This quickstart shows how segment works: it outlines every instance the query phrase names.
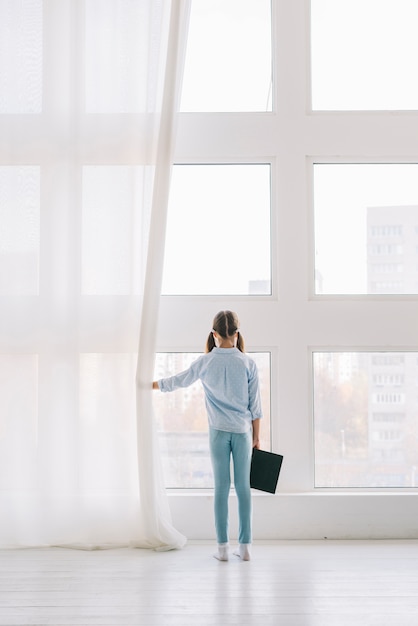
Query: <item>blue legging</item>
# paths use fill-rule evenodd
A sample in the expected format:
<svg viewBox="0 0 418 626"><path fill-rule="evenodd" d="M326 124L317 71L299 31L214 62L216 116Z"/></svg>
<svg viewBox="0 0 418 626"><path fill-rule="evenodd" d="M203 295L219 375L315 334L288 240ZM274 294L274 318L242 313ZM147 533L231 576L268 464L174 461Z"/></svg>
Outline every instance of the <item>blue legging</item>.
<svg viewBox="0 0 418 626"><path fill-rule="evenodd" d="M228 501L231 482L230 471L230 461L232 453L234 468L234 483L238 501L239 527L238 541L242 544L250 544L252 539L251 522L252 513L250 483L250 473L252 450L252 433L234 433L212 429L209 429L210 450L215 484L214 505L216 536L219 544L229 542L229 526Z"/></svg>

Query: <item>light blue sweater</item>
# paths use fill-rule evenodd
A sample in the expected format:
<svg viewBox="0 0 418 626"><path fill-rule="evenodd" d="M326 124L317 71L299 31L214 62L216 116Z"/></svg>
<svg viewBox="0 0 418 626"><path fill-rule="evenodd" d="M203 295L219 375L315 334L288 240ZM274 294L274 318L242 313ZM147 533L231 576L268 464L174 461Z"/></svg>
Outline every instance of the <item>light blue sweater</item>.
<svg viewBox="0 0 418 626"><path fill-rule="evenodd" d="M261 418L262 414L257 367L254 360L236 348L214 348L212 351L197 358L187 370L179 374L159 380L158 384L161 391L167 392L193 384L196 380L200 379L204 389L209 426L213 429L237 433L249 432L252 420Z"/></svg>

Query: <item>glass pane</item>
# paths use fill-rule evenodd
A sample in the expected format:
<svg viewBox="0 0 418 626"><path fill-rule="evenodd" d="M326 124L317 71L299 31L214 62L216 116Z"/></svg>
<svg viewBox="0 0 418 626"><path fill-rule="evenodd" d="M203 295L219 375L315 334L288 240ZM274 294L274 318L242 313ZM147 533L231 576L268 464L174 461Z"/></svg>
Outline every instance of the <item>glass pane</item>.
<svg viewBox="0 0 418 626"><path fill-rule="evenodd" d="M416 36L416 25L418 21L418 3L413 0L330 0L311 0L312 106L314 110L397 110L418 109L418 83L415 79L418 54L418 40Z"/></svg>
<svg viewBox="0 0 418 626"><path fill-rule="evenodd" d="M320 294L418 294L418 164L316 164L314 168L315 259L315 293Z"/></svg>
<svg viewBox="0 0 418 626"><path fill-rule="evenodd" d="M136 447L135 382L136 356L129 354L115 354L92 353L80 355L80 459L79 470L82 486L87 489L116 488L125 491L136 488L137 482Z"/></svg>
<svg viewBox="0 0 418 626"><path fill-rule="evenodd" d="M173 168L169 205L162 294L192 295L229 294L271 294L270 255L270 166L266 164L233 164L227 165L178 165Z"/></svg>
<svg viewBox="0 0 418 626"><path fill-rule="evenodd" d="M0 114L36 114L41 112L42 104L42 0L1 0L0 5Z"/></svg>
<svg viewBox="0 0 418 626"><path fill-rule="evenodd" d="M181 111L209 112L272 111L271 31L271 0L192 0L181 106Z"/></svg>
<svg viewBox="0 0 418 626"><path fill-rule="evenodd" d="M38 360L37 355L29 354L12 355L3 353L0 357L0 489L30 489L36 486L37 475L36 471L38 436Z"/></svg>
<svg viewBox="0 0 418 626"><path fill-rule="evenodd" d="M343 353L319 352L313 354L314 386L315 476L315 486L340 488L349 487L418 487L418 399L417 390L418 370L418 353L377 352L369 353Z"/></svg>
<svg viewBox="0 0 418 626"><path fill-rule="evenodd" d="M85 73L86 113L129 113L147 111L158 86L147 78L153 74L151 68L159 62L158 56L159 44L150 40L150 23L158 24L161 20L161 3L157 2L150 3L128 0L85 0L85 52L86 60Z"/></svg>
<svg viewBox="0 0 418 626"><path fill-rule="evenodd" d="M144 168L127 166L85 166L83 170L82 251L82 293L87 294L103 294L126 295L139 290L138 279L142 265L143 246L141 237L146 230L141 222L141 205L144 200Z"/></svg>
<svg viewBox="0 0 418 626"><path fill-rule="evenodd" d="M38 293L39 275L40 206L40 168L35 166L0 166L0 295L33 295Z"/></svg>
<svg viewBox="0 0 418 626"><path fill-rule="evenodd" d="M158 423L160 444L162 456L166 488L213 488L213 482L208 440L207 416L204 401L204 395L200 382L196 382L193 386L170 393L158 393L153 396L155 415ZM271 450L270 435L270 353L251 353L250 355L256 362L258 366L263 413L261 428L261 447L266 450ZM155 378L160 379L184 371L200 355L193 353L158 353L156 361Z"/></svg>

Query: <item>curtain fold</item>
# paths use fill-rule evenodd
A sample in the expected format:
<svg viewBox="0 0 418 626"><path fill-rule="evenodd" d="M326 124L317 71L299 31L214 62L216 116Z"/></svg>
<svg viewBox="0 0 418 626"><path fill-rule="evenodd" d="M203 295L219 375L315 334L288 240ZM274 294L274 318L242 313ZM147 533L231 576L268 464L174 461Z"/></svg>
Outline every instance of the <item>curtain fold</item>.
<svg viewBox="0 0 418 626"><path fill-rule="evenodd" d="M0 547L64 545L84 549L129 545L162 549L181 547L186 539L173 528L161 472L156 427L152 417L152 378L167 202L175 132L176 106L187 34L189 0L2 0L0 7L0 225Z"/></svg>
<svg viewBox="0 0 418 626"><path fill-rule="evenodd" d="M141 527L143 538L138 545L148 545L157 549L167 549L184 547L187 539L173 527L163 483L161 460L152 409L151 388L153 377L158 311L162 281L164 257L164 248L170 180L174 150L176 123L176 113L179 103L181 81L184 64L185 46L189 13L189 2L173 3L170 25L166 68L156 163L146 271L145 278L137 366L137 418L138 440L138 464L141 499Z"/></svg>

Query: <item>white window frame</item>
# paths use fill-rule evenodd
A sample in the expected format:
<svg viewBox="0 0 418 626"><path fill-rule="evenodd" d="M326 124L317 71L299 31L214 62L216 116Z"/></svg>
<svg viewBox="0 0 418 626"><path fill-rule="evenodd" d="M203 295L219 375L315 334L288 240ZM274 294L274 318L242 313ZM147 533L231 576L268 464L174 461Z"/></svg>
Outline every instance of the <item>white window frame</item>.
<svg viewBox="0 0 418 626"><path fill-rule="evenodd" d="M417 351L416 324L416 296L368 295L334 296L314 295L314 254L312 195L312 163L318 162L418 163L415 128L418 122L418 111L382 112L312 111L310 93L310 0L272 0L273 25L273 111L268 113L185 113L180 115L175 160L180 163L272 162L272 296L208 297L161 297L157 351L201 351L213 315L220 309L229 308L238 311L249 350L272 351L271 413L272 417L272 450L285 455L277 495L254 494L254 535L257 539L366 538L417 536L414 521L418 515L417 490L382 489L368 492L364 490L320 490L314 488L314 468L312 382L312 351L326 351ZM212 501L205 494L169 496L173 519L189 538L213 537ZM195 528L198 509L200 529Z"/></svg>

